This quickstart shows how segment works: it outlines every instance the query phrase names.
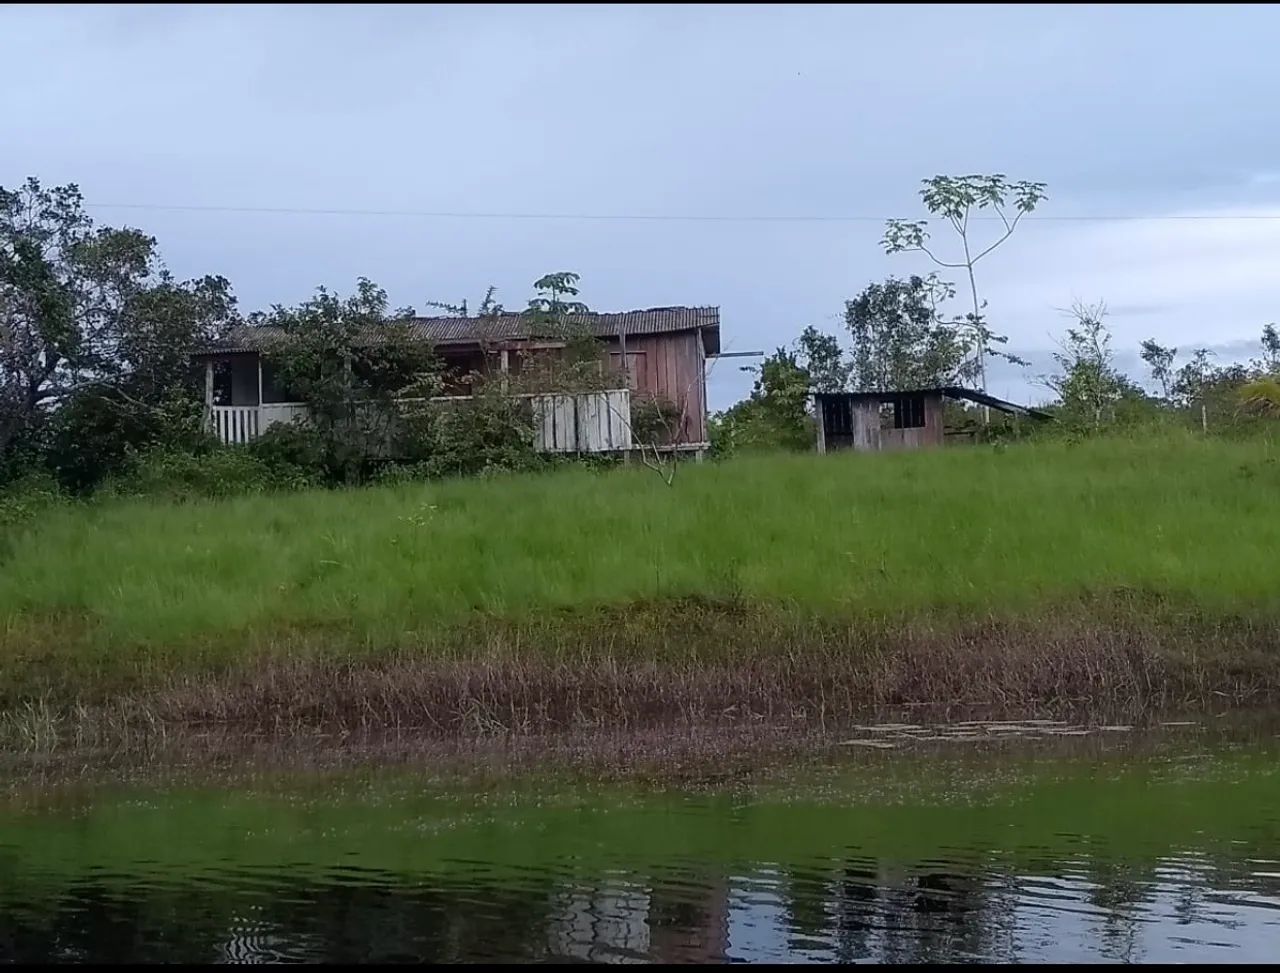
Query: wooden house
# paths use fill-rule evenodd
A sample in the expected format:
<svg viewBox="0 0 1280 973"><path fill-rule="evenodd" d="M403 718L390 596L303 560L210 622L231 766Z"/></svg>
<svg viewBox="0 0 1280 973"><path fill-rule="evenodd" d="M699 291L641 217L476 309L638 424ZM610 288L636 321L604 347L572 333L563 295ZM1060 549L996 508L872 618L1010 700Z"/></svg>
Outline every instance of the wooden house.
<svg viewBox="0 0 1280 973"><path fill-rule="evenodd" d="M832 450L848 449L871 451L929 448L945 445L946 435L944 424L944 404L947 399L971 402L1008 413L1038 419L1051 419L1047 413L1000 399L979 391L956 386L945 386L925 389L849 392L819 392L814 394L817 451L822 454Z"/></svg>
<svg viewBox="0 0 1280 973"><path fill-rule="evenodd" d="M538 449L550 452L614 452L636 447L629 420L633 403L645 399L668 403L678 415L657 445L663 449L701 454L708 448L706 362L720 354L720 310L715 307L664 307L616 313L585 313L568 315L566 325L591 334L598 342L602 373L616 378L616 387L589 393L532 395ZM306 413L307 405L287 394L262 352L274 335L266 328L244 327L196 356L204 368L206 408L211 430L227 444L251 441L276 422L287 422ZM503 313L481 317L417 317L407 321L412 335L431 345L446 365L450 397L459 398L470 395L469 375L517 375L541 355L556 355L566 342L535 335L536 323L521 313Z"/></svg>

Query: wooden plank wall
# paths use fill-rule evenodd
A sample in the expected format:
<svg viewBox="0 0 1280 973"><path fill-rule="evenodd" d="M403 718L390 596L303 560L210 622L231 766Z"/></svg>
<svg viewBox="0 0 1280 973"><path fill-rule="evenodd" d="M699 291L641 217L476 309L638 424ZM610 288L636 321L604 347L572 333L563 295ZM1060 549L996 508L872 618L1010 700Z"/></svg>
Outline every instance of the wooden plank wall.
<svg viewBox="0 0 1280 973"><path fill-rule="evenodd" d="M695 330L671 334L626 336L627 355L640 355L636 391L669 399L683 410L684 417L678 440L685 443L702 443L707 441L706 409L704 376L705 360L700 336ZM608 341L608 353L618 353L617 338Z"/></svg>
<svg viewBox="0 0 1280 973"><path fill-rule="evenodd" d="M875 451L881 449L881 426L879 402L875 400L851 402L853 421L853 449L863 451Z"/></svg>
<svg viewBox="0 0 1280 973"><path fill-rule="evenodd" d="M624 389L573 394L552 393L529 396L534 412L534 445L539 451L560 453L575 452L593 453L626 450L632 447L630 422L630 391Z"/></svg>
<svg viewBox="0 0 1280 973"><path fill-rule="evenodd" d="M924 404L925 426L923 430L921 445L926 446L943 446L945 439L944 412L944 398L940 395L925 396Z"/></svg>

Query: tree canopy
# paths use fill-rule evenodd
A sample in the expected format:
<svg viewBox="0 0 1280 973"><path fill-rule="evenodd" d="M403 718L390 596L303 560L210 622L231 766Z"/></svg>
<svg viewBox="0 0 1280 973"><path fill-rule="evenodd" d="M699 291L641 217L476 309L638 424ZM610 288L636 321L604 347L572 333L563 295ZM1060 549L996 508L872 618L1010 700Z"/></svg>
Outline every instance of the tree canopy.
<svg viewBox="0 0 1280 973"><path fill-rule="evenodd" d="M0 457L6 457L46 435L54 411L67 406L66 416L78 414L72 399L92 395L98 406L122 412L138 429L150 429L149 415L172 403L188 377L191 350L212 339L236 322L235 302L228 281L216 275L179 282L161 265L153 238L133 228L95 227L74 184L47 189L34 177L15 190L0 188Z"/></svg>

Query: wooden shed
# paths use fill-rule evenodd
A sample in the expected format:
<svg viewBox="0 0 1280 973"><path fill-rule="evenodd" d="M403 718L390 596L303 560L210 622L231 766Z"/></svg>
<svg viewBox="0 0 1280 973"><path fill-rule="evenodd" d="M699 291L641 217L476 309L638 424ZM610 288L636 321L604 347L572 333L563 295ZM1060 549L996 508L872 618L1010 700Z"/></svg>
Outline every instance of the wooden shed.
<svg viewBox="0 0 1280 973"><path fill-rule="evenodd" d="M945 386L921 389L850 392L814 392L817 448L819 453L843 449L872 451L927 448L941 446L945 443L944 404L946 399L969 401L1008 413L1040 419L1051 418L1047 413L994 397L982 392L957 386Z"/></svg>

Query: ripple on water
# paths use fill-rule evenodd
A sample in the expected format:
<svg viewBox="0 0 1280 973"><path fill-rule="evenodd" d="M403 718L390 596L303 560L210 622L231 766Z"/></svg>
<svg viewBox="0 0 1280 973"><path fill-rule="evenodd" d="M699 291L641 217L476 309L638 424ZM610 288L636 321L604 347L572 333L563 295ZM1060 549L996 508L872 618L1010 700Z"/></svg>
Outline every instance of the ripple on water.
<svg viewBox="0 0 1280 973"><path fill-rule="evenodd" d="M1199 745L1192 761L1096 756L1065 762L1040 756L1060 734L1124 737L1129 727L1092 727L1057 721L967 721L953 725L878 723L844 744L871 749L922 750L919 761L892 754L830 759L829 773L796 768L776 785L727 791L629 787L508 791L497 781L480 793L432 795L403 780L377 798L344 794L230 796L213 790L163 800L143 793L70 812L0 815L0 960L255 961L836 961L1269 960L1280 919L1280 787L1274 749L1216 752ZM1004 739L1033 733L1041 750L951 748L939 744Z"/></svg>

